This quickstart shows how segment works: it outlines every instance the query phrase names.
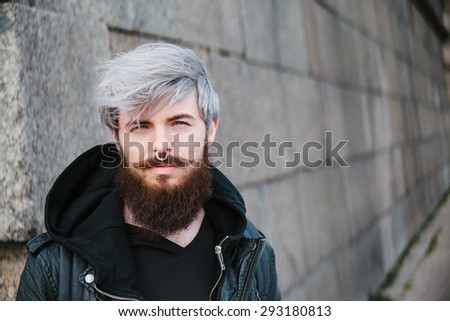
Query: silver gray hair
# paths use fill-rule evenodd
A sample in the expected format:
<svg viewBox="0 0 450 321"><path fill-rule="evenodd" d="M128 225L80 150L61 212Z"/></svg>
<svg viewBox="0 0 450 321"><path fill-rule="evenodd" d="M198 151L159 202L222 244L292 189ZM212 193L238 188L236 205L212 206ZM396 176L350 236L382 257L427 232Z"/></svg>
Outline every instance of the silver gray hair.
<svg viewBox="0 0 450 321"><path fill-rule="evenodd" d="M192 92L196 91L198 104L207 128L209 130L214 119L218 119L219 109L219 101L216 93L212 87L209 76L200 59L189 49L184 49L174 45L165 43L149 43L140 46L129 52L121 54L97 67L98 77L95 94L95 103L103 123L116 133L118 126L119 110L125 110L133 120L139 120L142 114L148 110L152 115L165 106L171 105L181 100Z"/></svg>

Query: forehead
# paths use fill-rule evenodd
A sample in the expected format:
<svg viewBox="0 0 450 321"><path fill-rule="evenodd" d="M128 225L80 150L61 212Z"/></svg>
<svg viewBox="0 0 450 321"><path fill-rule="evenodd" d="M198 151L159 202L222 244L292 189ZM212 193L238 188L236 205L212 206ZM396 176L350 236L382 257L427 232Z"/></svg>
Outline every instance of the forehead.
<svg viewBox="0 0 450 321"><path fill-rule="evenodd" d="M172 117L179 114L185 114L189 115L194 118L204 120L197 101L197 96L195 90L179 101L173 104L169 105L164 105L158 106L156 102L157 107L153 108L148 108L142 112L137 112L138 116L136 120L153 120L164 119ZM128 113L124 110L120 110L119 121L120 123L132 121L134 117L132 113Z"/></svg>

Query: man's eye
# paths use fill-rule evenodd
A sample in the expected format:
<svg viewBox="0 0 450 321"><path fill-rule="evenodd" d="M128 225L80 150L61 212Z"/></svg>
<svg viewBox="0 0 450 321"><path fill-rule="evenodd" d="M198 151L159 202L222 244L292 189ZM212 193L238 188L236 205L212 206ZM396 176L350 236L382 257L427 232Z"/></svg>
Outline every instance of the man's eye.
<svg viewBox="0 0 450 321"><path fill-rule="evenodd" d="M138 124L134 126L130 129L130 132L141 131L148 129L148 126L144 124Z"/></svg>
<svg viewBox="0 0 450 321"><path fill-rule="evenodd" d="M187 122L181 121L174 121L173 124L175 126L188 126L189 124Z"/></svg>

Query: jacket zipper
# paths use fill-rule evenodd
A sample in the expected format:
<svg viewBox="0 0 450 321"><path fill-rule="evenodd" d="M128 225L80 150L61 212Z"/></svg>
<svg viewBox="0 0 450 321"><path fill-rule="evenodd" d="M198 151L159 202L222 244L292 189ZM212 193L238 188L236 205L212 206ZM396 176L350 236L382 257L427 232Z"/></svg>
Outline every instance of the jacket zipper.
<svg viewBox="0 0 450 321"><path fill-rule="evenodd" d="M110 294L98 288L96 284L94 283L93 282L92 286L96 291L103 295L113 299L115 300L124 301L140 301L137 299L127 297L123 297Z"/></svg>
<svg viewBox="0 0 450 321"><path fill-rule="evenodd" d="M240 301L244 301L248 300L250 293L251 286L253 281L253 277L256 272L257 267L260 260L264 251L266 242L266 239L260 239L257 244L254 255L249 268L245 283L244 282L243 293Z"/></svg>
<svg viewBox="0 0 450 321"><path fill-rule="evenodd" d="M226 269L223 256L222 249L222 244L230 237L228 236L227 236L219 243L220 244L215 246L215 253L219 262L220 268L220 273L218 278L211 291L210 290L209 300L212 301L212 297L213 293L216 289L223 275L223 271Z"/></svg>

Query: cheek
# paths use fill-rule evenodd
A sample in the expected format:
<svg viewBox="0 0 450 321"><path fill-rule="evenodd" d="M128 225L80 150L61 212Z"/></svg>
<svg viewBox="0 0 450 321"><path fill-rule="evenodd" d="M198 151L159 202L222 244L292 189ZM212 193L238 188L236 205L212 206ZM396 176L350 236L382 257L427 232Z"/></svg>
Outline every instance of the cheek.
<svg viewBox="0 0 450 321"><path fill-rule="evenodd" d="M172 145L174 156L183 158L184 159L188 159L191 161L196 161L202 159L205 142L205 133L199 132L195 133L191 133L190 135L185 135L181 137L178 141L174 139L174 143Z"/></svg>
<svg viewBox="0 0 450 321"><path fill-rule="evenodd" d="M128 163L138 163L143 161L147 159L149 154L149 146L148 142L138 140L133 137L128 132L119 136L120 145L124 156Z"/></svg>

